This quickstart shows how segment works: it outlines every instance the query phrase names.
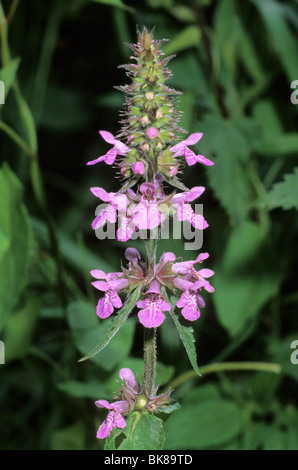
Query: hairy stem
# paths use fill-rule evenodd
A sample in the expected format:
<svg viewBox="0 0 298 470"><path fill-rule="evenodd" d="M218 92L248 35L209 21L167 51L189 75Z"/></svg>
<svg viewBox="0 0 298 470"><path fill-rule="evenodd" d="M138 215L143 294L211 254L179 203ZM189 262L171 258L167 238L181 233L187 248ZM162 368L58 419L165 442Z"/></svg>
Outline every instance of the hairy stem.
<svg viewBox="0 0 298 470"><path fill-rule="evenodd" d="M148 328L144 327L144 367L143 386L145 393L148 397L152 396L154 393L154 389L156 370L156 328ZM147 277L150 278L154 275L155 266L156 262L156 253L158 237L154 238L152 237L145 241L146 246L147 264ZM151 232L151 236L157 235L152 233Z"/></svg>
<svg viewBox="0 0 298 470"><path fill-rule="evenodd" d="M144 391L147 397L151 397L154 393L155 386L156 364L156 328L144 328L144 366L143 385Z"/></svg>

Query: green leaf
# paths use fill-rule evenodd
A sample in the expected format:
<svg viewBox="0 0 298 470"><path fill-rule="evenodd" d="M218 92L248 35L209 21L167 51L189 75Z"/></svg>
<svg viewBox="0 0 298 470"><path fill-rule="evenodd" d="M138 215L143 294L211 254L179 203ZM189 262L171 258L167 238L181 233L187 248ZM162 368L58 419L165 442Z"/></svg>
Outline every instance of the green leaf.
<svg viewBox="0 0 298 470"><path fill-rule="evenodd" d="M57 389L75 398L79 398L98 399L109 399L111 396L110 390L101 382L103 381L95 380L81 382L74 380L70 380L65 382L60 383L57 385Z"/></svg>
<svg viewBox="0 0 298 470"><path fill-rule="evenodd" d="M204 106L206 100L210 99L209 106L211 105L211 97L209 97L209 90L210 84L206 79L205 70L200 65L194 54L191 53L191 51L185 51L184 54L178 55L171 63L171 68L173 75L171 79L171 86L184 91L190 91L194 92L199 93L201 98L204 102ZM200 84L199 90L198 88L198 84ZM187 75L185 72L187 69Z"/></svg>
<svg viewBox="0 0 298 470"><path fill-rule="evenodd" d="M241 412L234 403L224 399L213 400L212 398L203 402L198 399L197 402L190 405L186 403L168 418L165 424L165 432L166 438L165 449L169 449L173 450L180 449L201 449L217 447L229 441L240 433L243 425L243 420Z"/></svg>
<svg viewBox="0 0 298 470"><path fill-rule="evenodd" d="M82 273L82 259L80 249L78 245L74 240L74 237L70 237L62 231L58 230L58 235L61 253L62 253L64 258L71 267ZM30 220L36 237L41 245L47 248L50 248L50 240L46 224L37 218L31 216ZM101 265L101 269L107 272L111 271L113 269L113 265L100 257L95 253L90 250L86 249L86 258L85 262L90 270Z"/></svg>
<svg viewBox="0 0 298 470"><path fill-rule="evenodd" d="M196 95L194 91L186 91L179 99L179 103L177 103L177 109L181 110L182 112L181 116L180 123L181 128L186 129L191 129L195 113L196 105Z"/></svg>
<svg viewBox="0 0 298 470"><path fill-rule="evenodd" d="M137 287L131 294L125 302L123 306L112 320L107 331L104 336L94 348L85 356L79 360L79 362L84 361L92 357L98 353L106 347L117 332L127 319L132 310L135 306L140 296L140 292L141 288Z"/></svg>
<svg viewBox="0 0 298 470"><path fill-rule="evenodd" d="M20 182L11 170L5 163L0 171L0 200L6 203L1 203L0 212L0 239L1 243L0 254L0 330L2 329L14 307L18 300L19 296L26 284L32 239L32 232L27 211L22 201L22 187Z"/></svg>
<svg viewBox="0 0 298 470"><path fill-rule="evenodd" d="M217 41L218 47L218 51L221 55L221 74L225 76L226 74L227 83L231 86L230 80L235 74L237 62L236 57L237 49L239 46L239 19L236 13L234 0L219 0L216 5L214 16L214 31ZM230 92L228 88L226 92Z"/></svg>
<svg viewBox="0 0 298 470"><path fill-rule="evenodd" d="M15 58L17 59L12 60L4 67L0 70L0 79L4 84L5 96L6 98L8 94L13 83L20 63L20 58Z"/></svg>
<svg viewBox="0 0 298 470"><path fill-rule="evenodd" d="M142 413L135 410L130 416L127 421L127 426L121 430L114 431L106 441L105 450L159 450L163 449L164 439L163 421L159 418L146 412ZM120 444L117 443L121 440Z"/></svg>
<svg viewBox="0 0 298 470"><path fill-rule="evenodd" d="M191 25L186 27L180 32L167 44L163 48L163 52L167 55L173 54L189 48L198 46L200 42L201 36L199 28L195 25Z"/></svg>
<svg viewBox="0 0 298 470"><path fill-rule="evenodd" d="M24 357L28 351L30 346L36 323L42 304L42 298L35 296L28 299L25 305L19 310L10 316L6 325L5 332L5 358L7 362L16 359Z"/></svg>
<svg viewBox="0 0 298 470"><path fill-rule="evenodd" d="M265 436L264 443L264 450L297 450L298 446L298 414L296 410L293 406L289 406L285 411L281 410L281 413L277 414L274 422L270 426L267 426L267 432Z"/></svg>
<svg viewBox="0 0 298 470"><path fill-rule="evenodd" d="M236 336L244 329L248 322L257 316L263 306L276 294L282 278L282 271L276 260L266 251L267 241L267 233L255 223L246 221L232 231L223 255L222 261L215 268L216 273L213 283L215 290L213 295L218 319L231 336Z"/></svg>
<svg viewBox="0 0 298 470"><path fill-rule="evenodd" d="M92 0L96 3L99 3L116 7L132 12L134 11L134 9L126 5L121 1L123 0Z"/></svg>
<svg viewBox="0 0 298 470"><path fill-rule="evenodd" d="M176 5L170 5L168 8L168 12L172 15L178 20L182 22L189 23L193 23L194 19L194 14L193 9L190 8L184 5L178 4Z"/></svg>
<svg viewBox="0 0 298 470"><path fill-rule="evenodd" d="M262 18L274 48L281 63L290 81L291 82L298 77L298 72L297 51L298 43L296 38L288 26L283 14L283 6L278 2L274 0L251 0L251 1L259 12Z"/></svg>
<svg viewBox="0 0 298 470"><path fill-rule="evenodd" d="M239 56L242 65L253 80L257 83L263 83L266 79L266 73L262 64L262 62L258 54L258 47L255 46L250 36L250 32L245 30L240 20L238 23L238 27L241 33L240 39Z"/></svg>
<svg viewBox="0 0 298 470"><path fill-rule="evenodd" d="M215 164L207 170L207 174L209 183L220 203L231 218L244 219L248 211L249 197L249 177L247 169L247 164L249 157L251 142L250 144L243 130L245 124L250 128L250 121L241 121L241 128L237 128L237 123L229 122L216 118L208 118L198 124L198 129L205 134L199 144L199 152L214 161Z"/></svg>
<svg viewBox="0 0 298 470"><path fill-rule="evenodd" d="M279 135L263 136L265 137L261 140L257 150L262 156L270 157L273 156L284 155L297 154L298 150L298 133L293 132L284 133Z"/></svg>
<svg viewBox="0 0 298 470"><path fill-rule="evenodd" d="M70 325L74 341L78 350L82 354L87 354L90 350L91 345L97 343L99 338L104 338L108 329L113 322L114 318L100 321L96 315L95 308L93 305L83 302L74 302L68 306L67 313L68 321ZM110 343L100 354L91 358L91 361L106 370L111 370L122 360L129 354L133 342L134 324L133 320L128 319L122 327L115 340Z"/></svg>
<svg viewBox="0 0 298 470"><path fill-rule="evenodd" d="M257 102L253 108L253 116L257 123L261 128L264 134L267 134L272 140L277 134L278 140L283 131L282 125L280 117L276 108L271 100L262 100Z"/></svg>
<svg viewBox="0 0 298 470"><path fill-rule="evenodd" d="M286 210L294 208L298 210L298 167L295 167L293 173L284 175L284 181L275 184L271 190L267 193L266 198L266 205L271 209L275 208L280 207Z"/></svg>
<svg viewBox="0 0 298 470"><path fill-rule="evenodd" d="M79 421L65 428L56 430L52 435L50 445L50 450L86 450L85 443L85 435L84 424Z"/></svg>
<svg viewBox="0 0 298 470"><path fill-rule="evenodd" d="M176 297L171 297L170 302L172 306L172 311L171 309L170 314L173 320L183 344L186 351L191 364L193 368L198 375L201 375L197 363L197 355L196 353L194 333L192 326L186 326L179 322L178 317L175 312L175 308L177 301Z"/></svg>

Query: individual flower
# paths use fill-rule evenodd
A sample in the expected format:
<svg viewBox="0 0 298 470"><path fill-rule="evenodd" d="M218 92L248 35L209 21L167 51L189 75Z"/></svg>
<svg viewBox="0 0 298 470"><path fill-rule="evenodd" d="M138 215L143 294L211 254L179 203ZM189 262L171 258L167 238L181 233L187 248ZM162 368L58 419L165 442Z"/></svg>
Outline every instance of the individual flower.
<svg viewBox="0 0 298 470"><path fill-rule="evenodd" d="M196 259L196 260L180 262L173 264L172 269L173 273L182 275L184 279L194 283L198 281L197 288L203 288L210 293L214 291L214 289L206 279L214 275L214 271L207 269L202 269L198 271L195 270L194 265L198 263L203 263L201 262L209 257L209 253L201 253ZM180 278L177 278L175 282L180 282Z"/></svg>
<svg viewBox="0 0 298 470"><path fill-rule="evenodd" d="M100 319L104 319L110 316L114 312L114 308L119 308L123 305L121 299L117 293L129 286L129 281L124 278L124 274L120 272L118 273L112 273L106 274L101 270L92 270L91 275L95 278L100 280L92 282L92 285L99 290L105 292L105 296L99 299L96 312Z"/></svg>
<svg viewBox="0 0 298 470"><path fill-rule="evenodd" d="M200 288L199 283L188 283L187 288L183 292L181 296L178 300L176 304L177 307L182 309L181 313L184 317L186 319L190 321L196 321L200 316L200 311L199 307L204 307L205 305L203 298L196 292Z"/></svg>
<svg viewBox="0 0 298 470"><path fill-rule="evenodd" d="M131 168L134 175L140 174L138 175L143 175L145 171L145 166L143 162L139 161L134 163L133 163Z"/></svg>
<svg viewBox="0 0 298 470"><path fill-rule="evenodd" d="M158 202L156 196L157 191L153 183L143 183L140 187L140 191L141 195L139 203L133 208L133 216L132 221L137 229L153 229L159 226L163 218L158 206Z"/></svg>
<svg viewBox="0 0 298 470"><path fill-rule="evenodd" d="M146 293L146 297L144 299L137 302L137 307L141 308L138 314L139 319L142 324L147 328L157 327L161 325L166 318L163 312L171 310L171 305L166 302L162 297L160 289L160 284L155 279L151 284L149 289Z"/></svg>
<svg viewBox="0 0 298 470"><path fill-rule="evenodd" d="M107 400L99 400L95 402L96 406L101 408L105 408L109 410L107 417L103 423L102 423L97 432L97 438L103 439L109 436L113 428L118 428L122 429L122 428L126 427L126 422L122 415L122 413L129 411L129 404L125 401L118 401L110 404Z"/></svg>
<svg viewBox="0 0 298 470"><path fill-rule="evenodd" d="M196 214L189 203L197 198L205 191L205 187L193 187L190 191L179 193L173 196L171 200L171 204L176 207L177 219L180 221L186 221L190 222L193 227L201 230L207 228L208 224L204 218L201 214Z"/></svg>
<svg viewBox="0 0 298 470"><path fill-rule="evenodd" d="M148 137L150 140L154 138L157 138L159 133L157 129L153 127L149 127L151 128L148 128L146 132Z"/></svg>
<svg viewBox="0 0 298 470"><path fill-rule="evenodd" d="M99 162L104 161L106 164L111 165L114 163L117 156L118 155L126 156L127 153L131 151L131 149L126 145L119 140L116 139L110 132L106 131L99 131L100 134L105 141L113 145L113 148L108 151L105 155L101 156L94 160L88 162L87 165L93 165Z"/></svg>
<svg viewBox="0 0 298 470"><path fill-rule="evenodd" d="M117 217L117 213L125 213L128 202L126 195L121 193L119 194L111 192L111 193L106 192L103 188L96 187L89 188L93 194L100 199L105 202L110 203L103 209L101 209L99 213L93 221L92 224L92 228L95 230L104 225L108 221L111 223L116 223Z"/></svg>
<svg viewBox="0 0 298 470"><path fill-rule="evenodd" d="M211 166L215 164L213 162L202 155L196 155L193 151L188 148L188 145L193 145L197 143L201 139L203 135L202 133L192 133L188 138L173 146L169 150L174 153L174 157L184 156L187 164L191 166L198 162L206 165Z"/></svg>
<svg viewBox="0 0 298 470"><path fill-rule="evenodd" d="M182 293L176 304L177 307L182 309L181 312L186 319L190 321L194 321L200 317L200 307L204 307L205 303L202 297L198 292L203 288L210 293L214 291L213 286L205 279L210 277L215 273L211 270L205 268L198 271L194 269L195 264L200 263L209 257L209 253L202 253L195 260L175 263L173 263L171 268L173 273L178 276L174 278L173 283L174 287L182 291Z"/></svg>

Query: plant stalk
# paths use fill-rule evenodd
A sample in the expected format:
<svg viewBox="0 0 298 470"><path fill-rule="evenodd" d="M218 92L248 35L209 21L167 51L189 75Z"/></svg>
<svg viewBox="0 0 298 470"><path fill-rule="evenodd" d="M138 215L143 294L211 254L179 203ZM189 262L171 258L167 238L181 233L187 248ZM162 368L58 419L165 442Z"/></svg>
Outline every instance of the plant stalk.
<svg viewBox="0 0 298 470"><path fill-rule="evenodd" d="M156 360L157 356L156 351L156 328L144 328L144 364L143 387L144 391L147 397L151 397L154 395L155 387L156 365Z"/></svg>
<svg viewBox="0 0 298 470"><path fill-rule="evenodd" d="M154 395L155 387L156 365L157 360L156 347L156 328L148 328L144 327L144 364L143 387L145 393L147 397L151 397ZM156 261L156 253L158 237L154 238L150 238L145 241L146 246L147 264L147 276L149 280L154 274ZM151 233L151 235L155 236L155 233Z"/></svg>

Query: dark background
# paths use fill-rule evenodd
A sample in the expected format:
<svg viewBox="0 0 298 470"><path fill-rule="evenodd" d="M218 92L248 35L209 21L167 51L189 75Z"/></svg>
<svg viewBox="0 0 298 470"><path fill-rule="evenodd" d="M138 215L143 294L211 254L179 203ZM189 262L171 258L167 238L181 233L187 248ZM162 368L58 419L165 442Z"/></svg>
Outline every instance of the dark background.
<svg viewBox="0 0 298 470"><path fill-rule="evenodd" d="M204 132L204 137L194 149L215 161L214 167L203 168L200 164L184 170L184 182L189 187L205 185L206 190L201 200L209 227L204 233L203 251L209 251L208 267L214 269L215 294L205 296L207 305L194 325L199 366L228 361L248 361L281 364L281 373L260 370L221 372L201 378L180 375L192 368L170 318L160 329L158 339L158 380L163 386L177 378L176 397L183 406L166 420L166 449L298 449L297 390L298 366L291 363L292 341L298 339L297 300L297 223L298 193L297 152L298 148L297 115L298 104L289 98L295 90L290 84L298 78L297 43L298 1L211 0L181 1L168 0L122 1L59 0L43 1L1 1L1 75L7 94L5 104L0 106L0 153L2 163L0 181L0 337L5 343L5 364L0 366L0 445L2 449L101 449L104 443L95 439L96 429L106 414L93 406L94 399L113 399L120 367L131 367L142 375L142 332L134 313L105 350L89 362L77 363L79 358L93 348L104 328L94 313L99 292L93 292L89 271L94 268L117 272L124 261L124 246L115 240L97 240L91 227L97 203L89 188L97 185L111 192L120 188L113 169L102 163L90 168L85 163L107 152L108 147L98 134L98 130L119 131L119 111L123 108L124 96L112 87L128 83L125 71L117 66L130 60L131 50L123 44L136 42L136 27L155 28L155 39L170 39L164 46L165 54L177 54L168 65L174 74L168 84L183 93L178 105L182 113L181 126L189 132ZM197 252L185 251L182 240L163 240L159 246L160 253L170 249L185 259L195 259ZM139 241L133 244L144 250Z"/></svg>

